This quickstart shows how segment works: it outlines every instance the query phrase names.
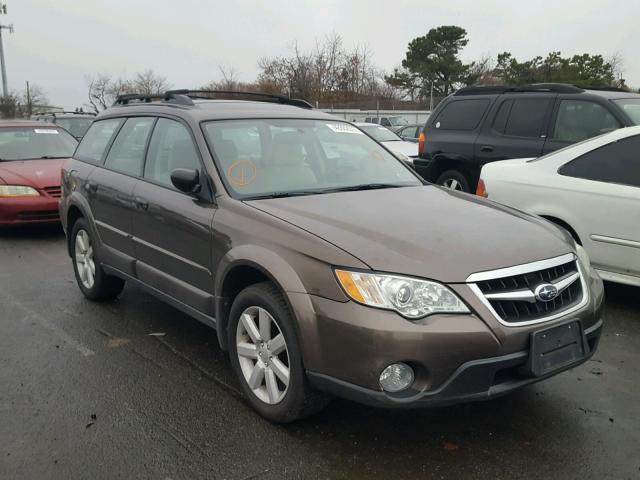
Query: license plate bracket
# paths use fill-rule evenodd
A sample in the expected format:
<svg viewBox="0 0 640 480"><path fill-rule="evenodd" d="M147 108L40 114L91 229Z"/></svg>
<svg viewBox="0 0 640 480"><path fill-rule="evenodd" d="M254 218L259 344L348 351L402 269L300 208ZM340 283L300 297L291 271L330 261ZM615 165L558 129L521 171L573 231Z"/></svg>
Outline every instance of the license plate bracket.
<svg viewBox="0 0 640 480"><path fill-rule="evenodd" d="M588 346L580 321L574 321L557 326L531 333L530 350L528 365L528 370L535 376L542 376L557 370L565 368L584 358L588 351Z"/></svg>

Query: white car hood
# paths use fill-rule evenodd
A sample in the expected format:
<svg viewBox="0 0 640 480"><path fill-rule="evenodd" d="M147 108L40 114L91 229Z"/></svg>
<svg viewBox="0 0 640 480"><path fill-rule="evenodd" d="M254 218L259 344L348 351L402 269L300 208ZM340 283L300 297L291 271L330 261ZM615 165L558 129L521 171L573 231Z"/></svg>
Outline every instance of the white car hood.
<svg viewBox="0 0 640 480"><path fill-rule="evenodd" d="M393 152L397 152L401 153L410 157L418 157L418 143L409 142L405 141L384 141L386 142L381 142L383 145Z"/></svg>

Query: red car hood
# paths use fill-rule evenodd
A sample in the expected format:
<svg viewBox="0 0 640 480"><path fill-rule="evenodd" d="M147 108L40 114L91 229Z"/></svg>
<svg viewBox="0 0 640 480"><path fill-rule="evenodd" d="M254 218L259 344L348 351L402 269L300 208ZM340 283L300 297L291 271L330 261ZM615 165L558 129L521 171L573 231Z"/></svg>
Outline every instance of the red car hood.
<svg viewBox="0 0 640 480"><path fill-rule="evenodd" d="M61 180L61 168L68 159L45 159L41 160L9 161L0 161L0 183L12 185L23 185L35 187L41 189L45 187L56 186L60 186Z"/></svg>

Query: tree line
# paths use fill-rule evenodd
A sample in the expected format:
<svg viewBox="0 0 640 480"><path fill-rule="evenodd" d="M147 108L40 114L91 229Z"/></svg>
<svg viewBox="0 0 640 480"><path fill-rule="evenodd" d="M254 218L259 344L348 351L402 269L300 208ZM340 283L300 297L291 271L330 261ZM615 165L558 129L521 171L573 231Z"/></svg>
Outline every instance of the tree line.
<svg viewBox="0 0 640 480"><path fill-rule="evenodd" d="M586 53L564 57L559 50L521 62L510 52L502 52L495 57L485 56L472 62L464 62L461 55L470 40L465 29L458 26L439 26L410 41L403 59L392 72L386 73L373 62L373 53L365 43L346 48L341 37L335 33L315 42L313 48L306 50L294 43L288 55L258 58L259 73L253 81L242 81L238 72L233 66L220 67L219 79L194 88L221 90L256 91L281 94L304 99L321 108L337 107L352 107L373 108L374 104L384 108L425 108L431 98L439 99L465 86L506 84L513 85L554 82L575 84L582 86L612 86L628 89L622 76L623 60L619 54L606 58L602 55ZM118 95L133 93L152 95L161 94L172 87L166 77L148 69L129 78L118 78L102 73L87 77L87 103L82 107L98 112L112 104ZM30 115L36 106L48 104L44 91L36 85L29 99L25 92L15 93L0 99L0 112L4 117Z"/></svg>

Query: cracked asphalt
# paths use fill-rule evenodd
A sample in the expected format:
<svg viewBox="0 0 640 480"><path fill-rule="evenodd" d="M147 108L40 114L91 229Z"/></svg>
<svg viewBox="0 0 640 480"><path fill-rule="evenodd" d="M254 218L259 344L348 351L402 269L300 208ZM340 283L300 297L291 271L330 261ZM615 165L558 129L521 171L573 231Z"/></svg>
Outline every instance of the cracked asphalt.
<svg viewBox="0 0 640 480"><path fill-rule="evenodd" d="M217 348L216 332L129 285L115 303L92 303L84 299L75 284L70 259L66 256L62 231L55 227L0 231L0 479L196 479L364 478L487 479L539 478L550 479L640 479L640 289L608 284L606 323L600 348L592 360L577 368L494 401L430 410L394 411L378 410L336 399L321 414L290 426L275 426L255 415L242 399L226 356Z"/></svg>

